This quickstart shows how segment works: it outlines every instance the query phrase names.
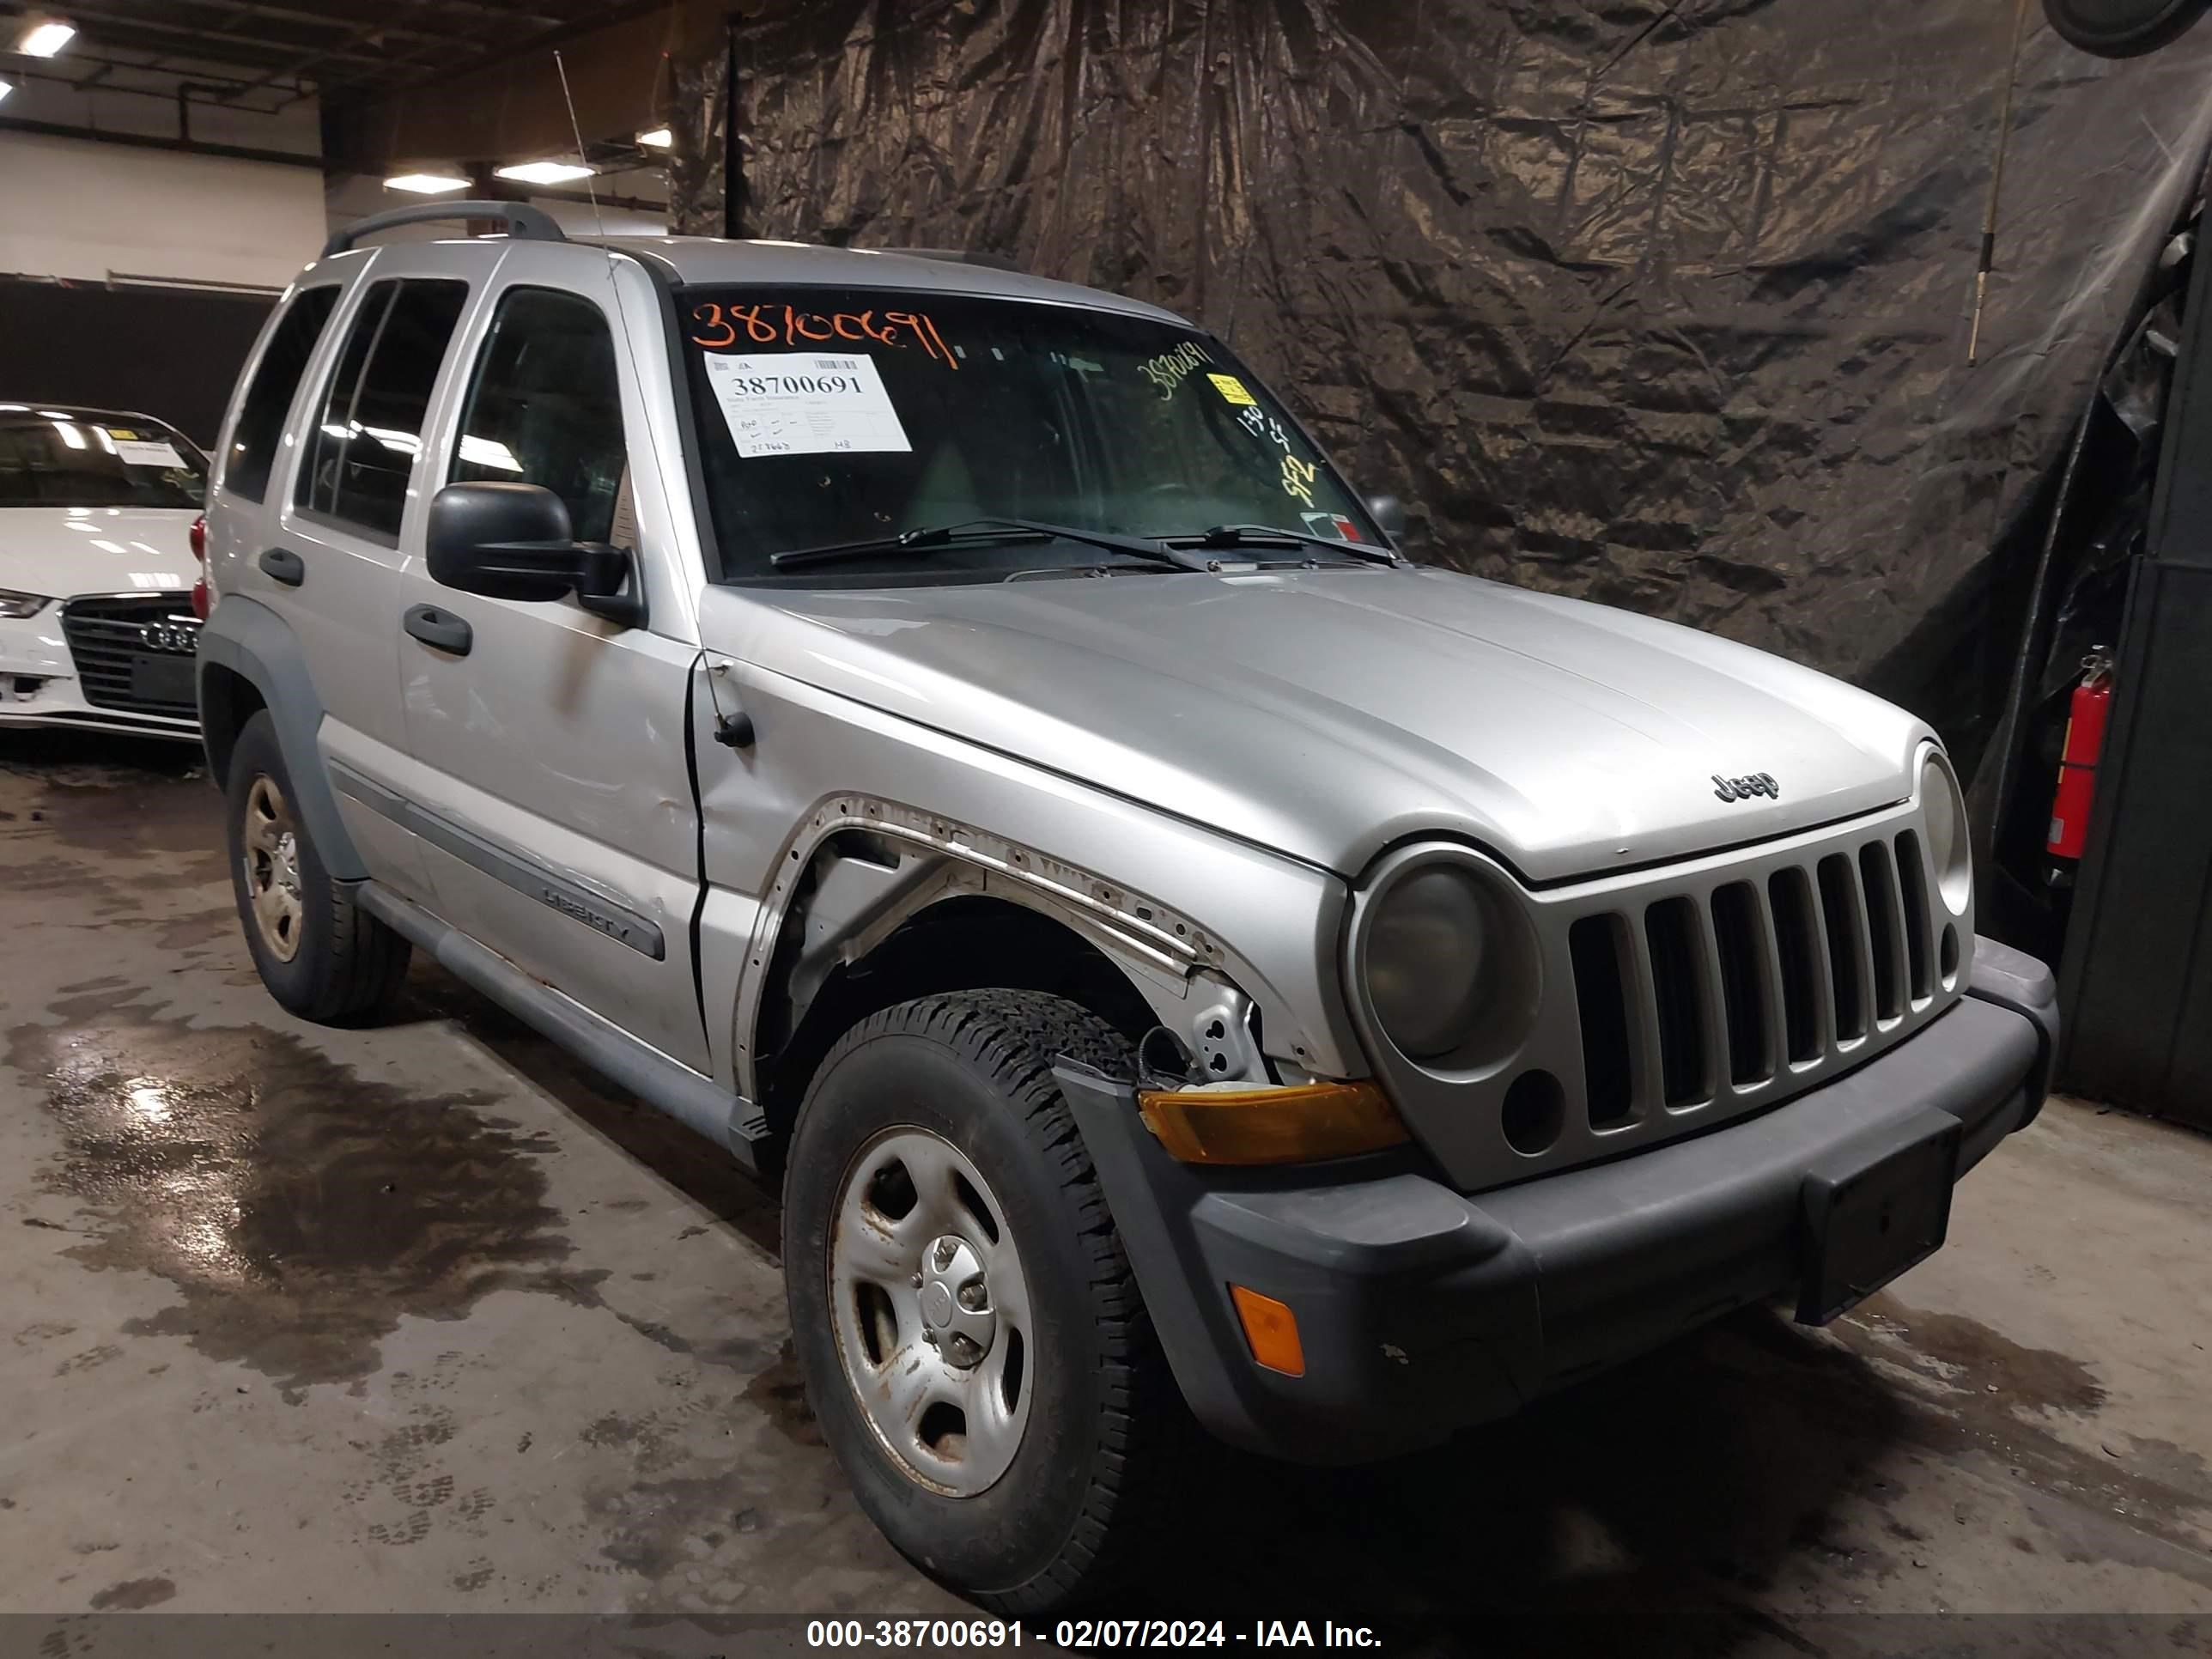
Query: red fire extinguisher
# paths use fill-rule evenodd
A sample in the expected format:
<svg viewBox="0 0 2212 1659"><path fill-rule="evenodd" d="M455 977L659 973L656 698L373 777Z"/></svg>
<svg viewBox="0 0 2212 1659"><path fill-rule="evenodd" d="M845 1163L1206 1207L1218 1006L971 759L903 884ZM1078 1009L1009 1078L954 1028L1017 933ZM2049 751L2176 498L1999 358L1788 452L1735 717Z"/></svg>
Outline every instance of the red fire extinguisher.
<svg viewBox="0 0 2212 1659"><path fill-rule="evenodd" d="M2106 647L2097 647L2084 658L2082 676L2071 694L2069 714L2046 840L2046 851L2057 862L2050 873L2053 884L2069 883L2084 848L2095 782L2112 700L2112 660Z"/></svg>

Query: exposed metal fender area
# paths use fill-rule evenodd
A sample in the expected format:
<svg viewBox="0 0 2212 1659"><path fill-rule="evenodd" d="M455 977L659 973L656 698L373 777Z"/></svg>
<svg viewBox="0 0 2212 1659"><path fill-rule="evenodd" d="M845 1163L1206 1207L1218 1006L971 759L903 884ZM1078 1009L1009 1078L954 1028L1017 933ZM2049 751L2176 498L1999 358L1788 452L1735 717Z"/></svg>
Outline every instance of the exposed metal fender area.
<svg viewBox="0 0 2212 1659"><path fill-rule="evenodd" d="M787 989L790 1022L797 1025L835 971L863 963L903 927L936 907L972 897L1014 904L1057 923L1118 968L1160 1024L1177 1033L1222 1080L1266 1075L1267 1065L1255 1032L1253 1006L1237 983L1234 959L1193 919L1024 846L889 801L846 795L823 805L760 911L750 957L765 969L752 974L737 1013L738 1053L756 1057L766 1048L767 987L780 982ZM1286 1033L1269 1031L1270 1048L1285 1054Z"/></svg>
<svg viewBox="0 0 2212 1659"><path fill-rule="evenodd" d="M354 890L355 902L427 952L447 970L653 1107L706 1137L755 1173L763 1172L771 1139L765 1120L751 1103L669 1059L516 968L511 963L375 881L364 881Z"/></svg>
<svg viewBox="0 0 2212 1659"><path fill-rule="evenodd" d="M247 596L229 593L216 605L198 634L198 678L210 778L221 788L229 732L219 732L207 717L211 702L208 684L210 665L234 672L255 688L271 716L290 778L295 810L301 814L323 865L335 880L363 880L368 872L345 830L327 772L320 761L317 740L325 712L294 630L276 613Z"/></svg>

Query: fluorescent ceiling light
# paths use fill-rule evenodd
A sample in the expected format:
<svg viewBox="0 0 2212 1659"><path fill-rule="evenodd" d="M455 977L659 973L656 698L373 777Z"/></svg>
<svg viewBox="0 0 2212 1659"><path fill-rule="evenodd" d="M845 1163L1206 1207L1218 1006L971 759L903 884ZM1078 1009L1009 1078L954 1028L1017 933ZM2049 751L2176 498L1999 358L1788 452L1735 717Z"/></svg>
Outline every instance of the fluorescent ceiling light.
<svg viewBox="0 0 2212 1659"><path fill-rule="evenodd" d="M635 137L636 143L643 147L665 149L672 147L672 132L669 127L663 125L648 131L638 132Z"/></svg>
<svg viewBox="0 0 2212 1659"><path fill-rule="evenodd" d="M549 185L562 184L592 176L594 170L586 165L546 160L499 168L495 176L511 180Z"/></svg>
<svg viewBox="0 0 2212 1659"><path fill-rule="evenodd" d="M384 188L427 195L443 193L466 188L471 181L466 177L425 173L411 173L388 177L384 182Z"/></svg>
<svg viewBox="0 0 2212 1659"><path fill-rule="evenodd" d="M19 41L18 50L25 55L45 58L52 58L64 48L76 32L72 25L64 21L49 21L35 23L23 33Z"/></svg>

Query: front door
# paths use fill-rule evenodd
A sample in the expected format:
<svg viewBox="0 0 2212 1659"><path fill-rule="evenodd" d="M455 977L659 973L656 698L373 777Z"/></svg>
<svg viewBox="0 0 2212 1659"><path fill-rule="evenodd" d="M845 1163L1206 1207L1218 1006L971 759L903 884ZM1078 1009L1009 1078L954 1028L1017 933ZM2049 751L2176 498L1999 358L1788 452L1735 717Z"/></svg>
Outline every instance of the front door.
<svg viewBox="0 0 2212 1659"><path fill-rule="evenodd" d="M398 631L400 681L416 775L408 787L438 910L448 921L674 1060L704 1073L710 1064L693 975L690 923L698 893L697 817L686 749L687 691L698 653L687 617L649 613L645 626L625 628L586 611L574 600L514 603L440 586L416 556L402 573ZM501 481L543 485L565 502L576 538L631 547L641 562L672 559L659 510L641 514L633 456L649 459L641 392L605 276L605 301L530 280L532 273L574 279L587 258L605 272L605 256L574 248L513 248L462 349L467 356L426 463L425 498L449 482Z"/></svg>

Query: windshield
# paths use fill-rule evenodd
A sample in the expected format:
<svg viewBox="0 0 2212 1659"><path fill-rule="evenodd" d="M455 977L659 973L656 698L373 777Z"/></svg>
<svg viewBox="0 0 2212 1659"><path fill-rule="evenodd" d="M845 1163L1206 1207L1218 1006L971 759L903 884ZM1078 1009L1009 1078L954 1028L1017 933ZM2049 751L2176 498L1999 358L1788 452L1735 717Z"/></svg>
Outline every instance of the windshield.
<svg viewBox="0 0 2212 1659"><path fill-rule="evenodd" d="M1000 520L1141 538L1198 535L1219 525L1263 526L1376 550L1383 541L1364 507L1267 390L1213 337L1152 319L1058 304L882 289L710 288L685 289L680 305L705 485L728 579L768 577L774 556ZM974 579L977 574L1128 562L1127 552L1005 529L862 555L827 571L793 568L781 580ZM1329 548L1307 544L1243 557L1331 560Z"/></svg>
<svg viewBox="0 0 2212 1659"><path fill-rule="evenodd" d="M167 427L140 417L103 416L64 410L0 410L0 507L149 507L198 509L204 503L206 483L204 461L191 446Z"/></svg>

